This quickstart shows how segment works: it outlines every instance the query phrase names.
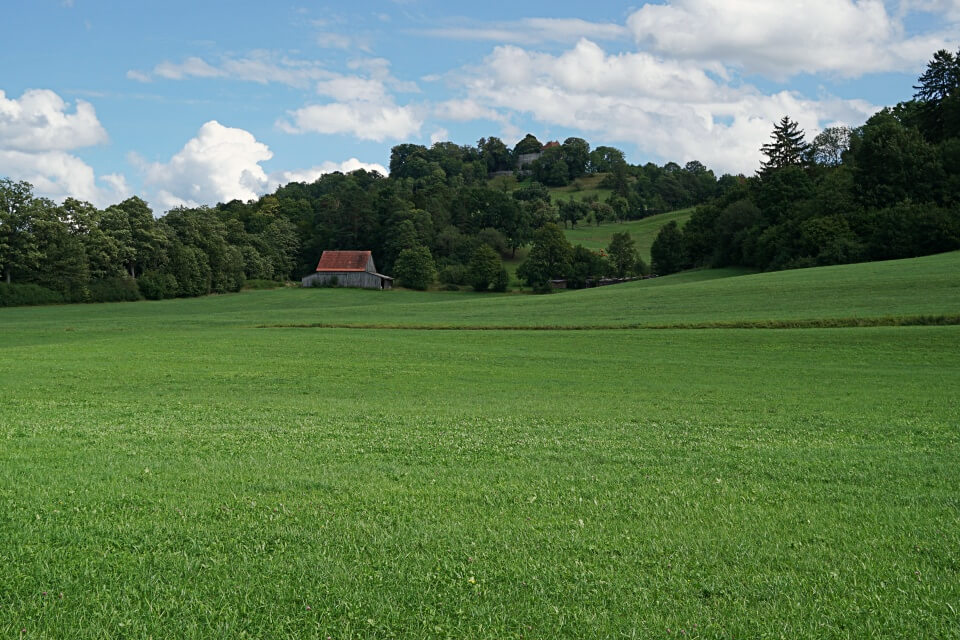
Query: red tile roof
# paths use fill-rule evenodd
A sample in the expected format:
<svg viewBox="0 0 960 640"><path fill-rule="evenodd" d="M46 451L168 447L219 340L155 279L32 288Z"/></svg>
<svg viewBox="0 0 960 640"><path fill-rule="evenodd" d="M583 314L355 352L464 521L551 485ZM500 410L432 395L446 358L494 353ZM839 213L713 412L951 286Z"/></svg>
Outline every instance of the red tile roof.
<svg viewBox="0 0 960 640"><path fill-rule="evenodd" d="M367 264L371 257L371 251L324 251L318 264L316 271L320 272L333 271L341 272L344 271L365 271Z"/></svg>

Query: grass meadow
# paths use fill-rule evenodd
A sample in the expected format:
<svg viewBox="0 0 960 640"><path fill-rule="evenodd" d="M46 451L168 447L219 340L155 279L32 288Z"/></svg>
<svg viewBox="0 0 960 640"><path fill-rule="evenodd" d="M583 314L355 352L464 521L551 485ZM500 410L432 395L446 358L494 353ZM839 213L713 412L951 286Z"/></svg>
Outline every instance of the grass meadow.
<svg viewBox="0 0 960 640"><path fill-rule="evenodd" d="M582 221L577 227L563 230L567 238L573 245L581 244L586 248L595 250L605 249L609 246L613 233L629 232L636 244L636 248L645 262L651 263L650 249L660 230L667 223L675 221L682 227L692 215L694 209L690 208L670 212L647 217L639 220L616 223L603 223L598 226L591 226Z"/></svg>
<svg viewBox="0 0 960 640"><path fill-rule="evenodd" d="M753 275L733 271L695 272L612 287L545 296L284 289L175 301L2 309L0 317L0 636L12 638L182 637L187 638L765 638L960 637L960 326L896 326L786 329L686 328L696 324L846 320L960 315L960 253L911 260Z"/></svg>

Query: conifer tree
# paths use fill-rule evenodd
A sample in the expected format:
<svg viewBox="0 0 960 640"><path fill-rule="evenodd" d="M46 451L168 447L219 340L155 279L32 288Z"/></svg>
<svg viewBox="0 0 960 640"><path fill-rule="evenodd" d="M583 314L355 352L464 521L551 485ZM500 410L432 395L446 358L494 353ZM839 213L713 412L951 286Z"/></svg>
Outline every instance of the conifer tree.
<svg viewBox="0 0 960 640"><path fill-rule="evenodd" d="M803 166L809 145L805 142L803 130L800 130L797 123L790 120L789 116L784 116L779 123L774 125L774 129L771 135L772 142L766 144L761 147L762 152L768 159L762 162L759 174L763 176L782 168L789 166Z"/></svg>

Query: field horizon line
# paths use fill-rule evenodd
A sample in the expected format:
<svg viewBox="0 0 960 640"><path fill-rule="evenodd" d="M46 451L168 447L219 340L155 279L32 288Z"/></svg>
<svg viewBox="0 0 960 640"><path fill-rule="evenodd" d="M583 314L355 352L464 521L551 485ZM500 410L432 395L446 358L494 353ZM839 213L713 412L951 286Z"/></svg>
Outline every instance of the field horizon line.
<svg viewBox="0 0 960 640"><path fill-rule="evenodd" d="M472 325L397 323L276 323L254 325L259 329L331 329L386 330L455 331L600 331L623 330L694 330L717 329L817 329L887 327L908 326L949 326L960 325L960 314L940 315L880 316L876 317L750 321L727 321L684 323L631 323L584 325Z"/></svg>

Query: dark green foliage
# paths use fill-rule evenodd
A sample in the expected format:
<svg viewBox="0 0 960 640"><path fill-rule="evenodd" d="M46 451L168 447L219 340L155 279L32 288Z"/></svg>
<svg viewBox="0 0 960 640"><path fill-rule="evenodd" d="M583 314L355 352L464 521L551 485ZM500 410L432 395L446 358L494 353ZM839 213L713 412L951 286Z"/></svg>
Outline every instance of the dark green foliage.
<svg viewBox="0 0 960 640"><path fill-rule="evenodd" d="M0 281L0 307L23 306L54 304L62 303L66 301L61 293L33 284L8 284Z"/></svg>
<svg viewBox="0 0 960 640"><path fill-rule="evenodd" d="M917 130L905 127L888 111L883 111L870 118L859 135L854 136L851 146L855 180L859 199L867 207L882 207L889 206L908 198L920 202L930 202L936 199L936 185L942 184L942 176L935 148L923 139Z"/></svg>
<svg viewBox="0 0 960 640"><path fill-rule="evenodd" d="M575 289L586 287L591 282L595 283L601 278L610 274L611 264L601 253L592 251L581 245L573 247L570 270L567 275L567 287Z"/></svg>
<svg viewBox="0 0 960 640"><path fill-rule="evenodd" d="M659 275L667 275L681 270L689 266L682 234L676 222L672 221L665 225L660 231L651 248L652 268L653 272Z"/></svg>
<svg viewBox="0 0 960 640"><path fill-rule="evenodd" d="M545 185L555 187L568 185L570 178L570 169L564 158L564 149L560 146L554 146L544 150L540 158L533 162L530 168L535 180Z"/></svg>
<svg viewBox="0 0 960 640"><path fill-rule="evenodd" d="M754 239L757 227L763 227L763 216L760 209L750 199L742 199L729 205L719 212L713 222L713 226L715 242L713 246L713 266L721 266L750 264L754 261L750 253L750 241Z"/></svg>
<svg viewBox="0 0 960 640"><path fill-rule="evenodd" d="M825 129L815 137L809 148L809 155L812 162L821 165L831 167L839 166L843 160L843 155L848 151L853 132L849 127L841 126L833 126Z"/></svg>
<svg viewBox="0 0 960 640"><path fill-rule="evenodd" d="M575 227L578 221L586 217L590 212L590 206L585 202L581 200L576 200L571 199L559 203L559 211L560 217L566 228L566 223L570 223L571 228Z"/></svg>
<svg viewBox="0 0 960 640"><path fill-rule="evenodd" d="M761 151L768 158L761 163L760 175L766 176L786 167L804 166L807 157L808 146L804 139L804 131L800 130L798 124L790 120L789 116L784 116L779 123L775 124L771 137L772 141L762 146Z"/></svg>
<svg viewBox="0 0 960 640"><path fill-rule="evenodd" d="M505 268L501 267L491 285L492 290L496 292L506 292L509 286L510 280L509 275Z"/></svg>
<svg viewBox="0 0 960 640"><path fill-rule="evenodd" d="M91 281L89 285L89 301L94 302L111 302L134 301L142 299L142 297L136 280L128 277L112 277L104 279Z"/></svg>
<svg viewBox="0 0 960 640"><path fill-rule="evenodd" d="M555 224L549 223L534 233L533 245L526 261L517 268L517 276L524 280L530 286L542 286L550 280L556 278L562 278L570 272L573 249L565 237L562 230Z"/></svg>
<svg viewBox="0 0 960 640"><path fill-rule="evenodd" d="M613 233L610 244L607 249L607 252L612 274L617 277L624 277L636 275L636 268L641 260L637 252L636 244L628 232Z"/></svg>
<svg viewBox="0 0 960 640"><path fill-rule="evenodd" d="M446 266L439 270L438 275L439 282L450 285L465 285L469 283L468 267L461 264L453 264Z"/></svg>
<svg viewBox="0 0 960 640"><path fill-rule="evenodd" d="M563 159L568 169L569 180L573 180L586 174L590 160L590 146L588 142L582 138L570 137L565 140L561 146Z"/></svg>
<svg viewBox="0 0 960 640"><path fill-rule="evenodd" d="M40 257L40 251L31 223L39 203L35 201L32 195L32 187L29 183L21 181L15 182L5 178L0 180L0 271L8 284L12 282L14 273L22 274L35 268Z"/></svg>
<svg viewBox="0 0 960 640"><path fill-rule="evenodd" d="M617 168L625 168L627 164L623 151L616 148L607 146L600 146L589 153L589 171L592 173L607 173L613 171Z"/></svg>
<svg viewBox="0 0 960 640"><path fill-rule="evenodd" d="M509 242L503 233L491 227L487 227L479 232L476 236L476 241L490 247L498 256L506 254L509 248Z"/></svg>
<svg viewBox="0 0 960 640"><path fill-rule="evenodd" d="M652 163L631 169L634 179L633 190L624 194L618 184L626 178L613 175L608 178L608 186L618 189L619 195L628 199L628 213L631 218L638 218L654 214L701 204L720 193L720 183L712 172L705 169L701 162L691 161L684 168L672 162L660 167ZM725 185L737 180L729 176L725 176Z"/></svg>
<svg viewBox="0 0 960 640"><path fill-rule="evenodd" d="M955 55L938 51L917 85L916 99L879 112L858 129L829 128L816 137L809 155L811 167L796 158L803 143L801 133L786 117L774 130L774 143L764 148L769 157L758 177L746 181L746 188L735 186L714 203L698 208L682 233L680 245L684 252L679 263L694 266L740 265L770 270L911 257L960 248L960 110L954 113L954 101L960 101L960 66ZM679 251L667 252L661 242L661 263L679 264L666 255L681 256ZM664 230L675 239L673 230Z"/></svg>
<svg viewBox="0 0 960 640"><path fill-rule="evenodd" d="M481 161L486 165L488 172L507 171L511 170L514 165L514 160L510 151L502 141L496 137L482 138L478 141L477 147L480 152Z"/></svg>
<svg viewBox="0 0 960 640"><path fill-rule="evenodd" d="M525 137L516 144L513 150L514 157L521 155L540 152L543 146L537 138L528 132Z"/></svg>
<svg viewBox="0 0 960 640"><path fill-rule="evenodd" d="M504 270L499 255L488 244L480 244L474 252L468 267L467 278L469 283L475 291L486 291L496 282L500 272Z"/></svg>
<svg viewBox="0 0 960 640"><path fill-rule="evenodd" d="M877 260L904 258L948 251L960 248L960 208L946 209L934 206L905 202L895 206L875 211L865 212L858 217L857 221L863 232L866 249L866 259Z"/></svg>
<svg viewBox="0 0 960 640"><path fill-rule="evenodd" d="M205 295L211 292L211 273L207 258L203 251L195 247L177 242L171 245L169 252L168 272L173 275L177 283L177 289L176 296L181 297L188 297Z"/></svg>
<svg viewBox="0 0 960 640"><path fill-rule="evenodd" d="M436 269L429 251L426 247L420 246L414 248L404 249L400 254L396 262L394 273L398 285L407 288L421 290L427 289L434 281L436 277Z"/></svg>
<svg viewBox="0 0 960 640"><path fill-rule="evenodd" d="M152 270L148 270L141 275L137 282L141 293L146 299L153 300L165 299L175 297L178 293L178 284L175 277L169 273Z"/></svg>
<svg viewBox="0 0 960 640"><path fill-rule="evenodd" d="M539 200L549 204L551 200L550 191L538 181L533 181L525 184L512 192L512 196L517 200L526 202Z"/></svg>
<svg viewBox="0 0 960 640"><path fill-rule="evenodd" d="M917 105L914 123L920 128L927 140L936 143L948 138L960 135L960 50L956 55L942 49L935 53L926 70L918 79L918 84L913 87L918 92L914 95Z"/></svg>

